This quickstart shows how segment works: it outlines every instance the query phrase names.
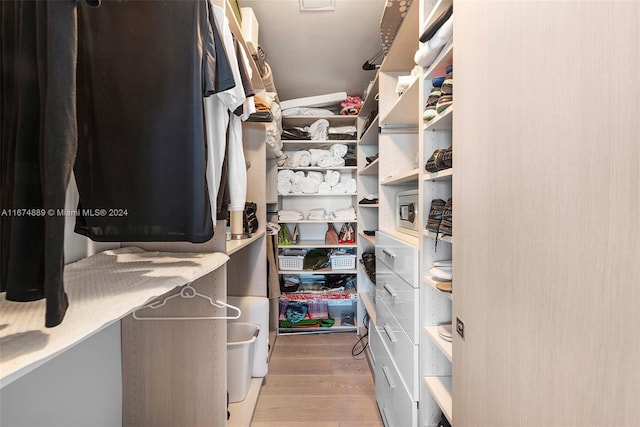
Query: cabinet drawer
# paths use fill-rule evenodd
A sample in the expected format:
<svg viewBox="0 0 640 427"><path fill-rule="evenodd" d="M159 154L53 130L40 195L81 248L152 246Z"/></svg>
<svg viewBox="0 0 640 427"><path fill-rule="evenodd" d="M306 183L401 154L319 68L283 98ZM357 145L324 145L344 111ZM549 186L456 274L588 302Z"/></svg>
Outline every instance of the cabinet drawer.
<svg viewBox="0 0 640 427"><path fill-rule="evenodd" d="M399 374L411 397L418 399L418 346L414 345L393 315L385 303L379 302L377 305L377 321L375 329L384 348L376 354L377 357L384 352L388 353L388 357L393 361L398 368Z"/></svg>
<svg viewBox="0 0 640 427"><path fill-rule="evenodd" d="M375 368L375 380L376 398L385 427L406 427L417 426L417 404L410 396L401 381L397 370L393 362L387 352L383 350L381 355L379 354ZM374 331L372 335L377 335L378 331Z"/></svg>
<svg viewBox="0 0 640 427"><path fill-rule="evenodd" d="M414 288L383 264L379 263L376 267L376 296L377 306L382 303L386 304L391 313L397 320L401 327L407 334L414 344L418 344L419 336L419 321L418 317L420 300L419 295L419 289Z"/></svg>
<svg viewBox="0 0 640 427"><path fill-rule="evenodd" d="M419 288L418 267L418 248L412 246L380 231L376 237L376 245L375 249L376 255L376 262L380 261L387 265L388 267L409 283L413 288Z"/></svg>

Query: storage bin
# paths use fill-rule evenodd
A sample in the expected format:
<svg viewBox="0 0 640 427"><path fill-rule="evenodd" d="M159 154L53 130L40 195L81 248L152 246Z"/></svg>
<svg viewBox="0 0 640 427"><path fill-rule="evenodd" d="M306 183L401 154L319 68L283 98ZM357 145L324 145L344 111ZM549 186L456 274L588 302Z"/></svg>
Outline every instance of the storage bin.
<svg viewBox="0 0 640 427"><path fill-rule="evenodd" d="M331 266L332 270L345 270L354 269L355 265L356 255L351 255L348 254L344 255L334 255L330 256Z"/></svg>
<svg viewBox="0 0 640 427"><path fill-rule="evenodd" d="M288 249L278 256L279 262L279 270L303 270L304 266L304 258L307 252L306 250L302 249Z"/></svg>
<svg viewBox="0 0 640 427"><path fill-rule="evenodd" d="M229 396L229 402L239 402L245 399L248 393L251 381L252 374L255 342L260 331L260 326L255 324L247 323L227 323L227 385Z"/></svg>

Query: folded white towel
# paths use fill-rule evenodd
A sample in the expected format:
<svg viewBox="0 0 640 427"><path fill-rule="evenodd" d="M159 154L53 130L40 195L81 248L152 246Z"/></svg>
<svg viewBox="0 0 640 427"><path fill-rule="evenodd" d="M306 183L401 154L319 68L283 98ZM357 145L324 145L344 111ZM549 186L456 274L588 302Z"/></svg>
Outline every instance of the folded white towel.
<svg viewBox="0 0 640 427"><path fill-rule="evenodd" d="M330 167L335 166L335 160L336 158L330 154L327 154L320 157L317 162L317 166L319 167L326 168Z"/></svg>
<svg viewBox="0 0 640 427"><path fill-rule="evenodd" d="M302 191L305 194L313 194L318 192L318 182L313 179L306 177L304 178L303 178L301 183Z"/></svg>
<svg viewBox="0 0 640 427"><path fill-rule="evenodd" d="M355 179L351 178L345 183L346 191L348 193L356 193L357 191L357 184Z"/></svg>
<svg viewBox="0 0 640 427"><path fill-rule="evenodd" d="M345 161L344 158L337 157L333 157L332 167L341 167L345 165Z"/></svg>
<svg viewBox="0 0 640 427"><path fill-rule="evenodd" d="M346 154L348 150L347 146L343 144L333 144L330 148L330 152L334 157L343 158Z"/></svg>
<svg viewBox="0 0 640 427"><path fill-rule="evenodd" d="M297 215L302 216L302 214L300 211L294 210L285 210L283 209L278 211L278 215Z"/></svg>
<svg viewBox="0 0 640 427"><path fill-rule="evenodd" d="M355 215L355 210L353 206L351 206L347 208L338 209L334 211L334 215L338 216L347 215Z"/></svg>
<svg viewBox="0 0 640 427"><path fill-rule="evenodd" d="M311 137L311 140L328 140L328 134L329 122L325 119L319 119L313 123L309 126L305 128L309 133Z"/></svg>
<svg viewBox="0 0 640 427"><path fill-rule="evenodd" d="M292 170L287 170L289 169L285 170L280 170L278 173L278 181L291 181L293 177L294 173Z"/></svg>
<svg viewBox="0 0 640 427"><path fill-rule="evenodd" d="M322 173L323 172L315 171L310 171L307 173L307 177L316 181L319 183L323 182L324 181L324 177Z"/></svg>
<svg viewBox="0 0 640 427"><path fill-rule="evenodd" d="M331 188L332 193L339 194L347 193L346 192L346 188L344 184L342 183L337 183L336 185L332 186L332 190Z"/></svg>
<svg viewBox="0 0 640 427"><path fill-rule="evenodd" d="M293 184L292 188L291 193L295 194L299 194L303 193L302 186L301 184Z"/></svg>
<svg viewBox="0 0 640 427"><path fill-rule="evenodd" d="M310 160L310 165L313 166L317 166L318 164L318 160L322 157L327 155L331 155L330 151L329 150L319 149L309 149L308 152L309 152L311 157Z"/></svg>
<svg viewBox="0 0 640 427"><path fill-rule="evenodd" d="M337 184L340 180L340 173L337 171L332 170L328 170L325 174L324 180L330 185L332 186Z"/></svg>
<svg viewBox="0 0 640 427"><path fill-rule="evenodd" d="M320 182L318 188L318 193L325 194L331 193L331 185L327 182Z"/></svg>
<svg viewBox="0 0 640 427"><path fill-rule="evenodd" d="M299 220L304 218L304 217L301 212L293 210L281 210L279 211L278 212L278 216L279 220Z"/></svg>
<svg viewBox="0 0 640 427"><path fill-rule="evenodd" d="M326 211L323 209L313 209L309 211L309 213L306 219L313 220L322 220L326 219Z"/></svg>
<svg viewBox="0 0 640 427"><path fill-rule="evenodd" d="M292 185L291 181L278 181L277 187L278 193L279 194L285 195L290 193L292 189Z"/></svg>
<svg viewBox="0 0 640 427"><path fill-rule="evenodd" d="M302 171L296 171L293 176L292 180L293 184L301 184L301 183L305 176L305 173Z"/></svg>
<svg viewBox="0 0 640 427"><path fill-rule="evenodd" d="M291 161L293 167L306 167L310 165L311 160L311 156L309 151L305 150L301 150L294 152Z"/></svg>
<svg viewBox="0 0 640 427"><path fill-rule="evenodd" d="M334 134L347 134L354 135L354 139L355 139L355 135L357 132L357 128L354 126L342 126L340 127L329 127L328 133L329 135Z"/></svg>
<svg viewBox="0 0 640 427"><path fill-rule="evenodd" d="M326 213L325 209L323 208L315 208L309 210L309 215L325 215Z"/></svg>

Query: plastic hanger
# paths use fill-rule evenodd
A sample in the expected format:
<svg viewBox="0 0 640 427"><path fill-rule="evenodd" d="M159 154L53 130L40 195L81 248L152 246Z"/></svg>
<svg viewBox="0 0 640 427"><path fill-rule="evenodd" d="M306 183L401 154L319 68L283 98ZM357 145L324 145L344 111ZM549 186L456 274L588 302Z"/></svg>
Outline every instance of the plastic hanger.
<svg viewBox="0 0 640 427"><path fill-rule="evenodd" d="M180 293L175 294L165 298L163 301L158 301L149 303L139 308L132 313L134 319L139 320L228 320L237 319L241 316L241 311L239 308L219 300L213 301L209 296L198 293L189 283L181 289ZM219 308L229 308L235 311L237 315L231 316L187 316L173 317L169 316L165 317L148 317L140 316L136 313L144 309L157 309L166 305L168 301L178 297L185 299L201 298L207 300L211 306Z"/></svg>

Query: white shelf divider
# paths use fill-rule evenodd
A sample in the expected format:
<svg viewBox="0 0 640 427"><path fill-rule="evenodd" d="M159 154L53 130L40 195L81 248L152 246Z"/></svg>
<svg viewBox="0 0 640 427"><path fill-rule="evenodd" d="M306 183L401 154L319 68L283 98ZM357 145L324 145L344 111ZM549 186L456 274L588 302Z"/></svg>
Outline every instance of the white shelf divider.
<svg viewBox="0 0 640 427"><path fill-rule="evenodd" d="M442 376L440 377L435 376L431 377L424 377L424 382L438 405L446 417L453 426L452 407L452 380L450 376Z"/></svg>
<svg viewBox="0 0 640 427"><path fill-rule="evenodd" d="M441 338L438 332L438 326L437 325L433 326L428 326L424 328L429 338L433 341L436 346L445 356L451 363L452 361L452 343L445 340Z"/></svg>

